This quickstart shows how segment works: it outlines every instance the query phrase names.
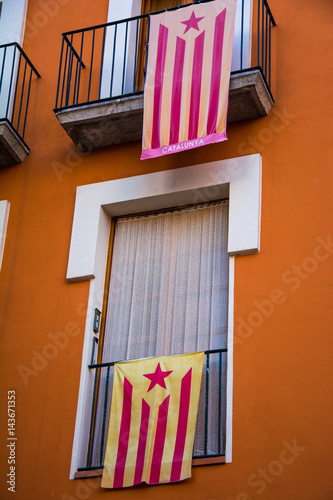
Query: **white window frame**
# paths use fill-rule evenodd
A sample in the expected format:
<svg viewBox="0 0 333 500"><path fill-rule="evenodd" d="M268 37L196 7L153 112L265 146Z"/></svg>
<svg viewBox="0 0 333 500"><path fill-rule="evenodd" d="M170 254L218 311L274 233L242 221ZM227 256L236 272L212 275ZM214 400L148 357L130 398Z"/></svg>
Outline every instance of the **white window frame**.
<svg viewBox="0 0 333 500"><path fill-rule="evenodd" d="M9 214L10 208L10 202L6 200L1 200L0 203L0 271L1 269L3 256L5 244Z"/></svg>
<svg viewBox="0 0 333 500"><path fill-rule="evenodd" d="M93 313L96 307L101 310L103 298L111 221L112 217L122 215L162 209L229 197L228 253L230 258L229 273L228 339L227 370L226 446L225 461L232 462L232 386L234 261L235 256L260 252L261 190L261 155L255 154L247 156L142 175L82 186L77 188L67 275L68 282L90 280L90 287L83 349L81 373L71 467L70 478L74 478L77 468L84 466L87 453L87 438L89 431L94 375L87 367L91 361Z"/></svg>
<svg viewBox="0 0 333 500"><path fill-rule="evenodd" d="M7 0L3 0L0 21L0 45L13 42L17 42L21 46L23 45L23 41L25 28L28 0Z"/></svg>

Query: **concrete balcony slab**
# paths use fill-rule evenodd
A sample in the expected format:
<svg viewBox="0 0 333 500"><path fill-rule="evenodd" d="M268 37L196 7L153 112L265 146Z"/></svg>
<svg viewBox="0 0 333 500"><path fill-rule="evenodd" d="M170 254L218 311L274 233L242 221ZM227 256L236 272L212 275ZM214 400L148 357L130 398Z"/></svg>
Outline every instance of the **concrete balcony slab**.
<svg viewBox="0 0 333 500"><path fill-rule="evenodd" d="M79 107L66 109L56 112L57 118L80 152L87 152L99 148L116 144L128 142L141 139L143 119L143 94L127 97L104 102L106 101L84 105Z"/></svg>
<svg viewBox="0 0 333 500"><path fill-rule="evenodd" d="M131 96L73 107L55 112L57 118L80 152L86 152L99 148L116 144L129 142L141 139L143 118L143 94ZM251 69L247 71L231 75L230 81L228 122L233 122L261 117L268 114L274 102L259 69Z"/></svg>
<svg viewBox="0 0 333 500"><path fill-rule="evenodd" d="M2 121L4 122L0 122L0 166L12 165L23 162L23 161L29 153L29 149L12 128L7 121Z"/></svg>
<svg viewBox="0 0 333 500"><path fill-rule="evenodd" d="M229 93L228 116L228 122L235 122L243 120L259 118L268 115L274 103L273 99L270 93L260 70L258 69L251 69L231 76L230 80Z"/></svg>

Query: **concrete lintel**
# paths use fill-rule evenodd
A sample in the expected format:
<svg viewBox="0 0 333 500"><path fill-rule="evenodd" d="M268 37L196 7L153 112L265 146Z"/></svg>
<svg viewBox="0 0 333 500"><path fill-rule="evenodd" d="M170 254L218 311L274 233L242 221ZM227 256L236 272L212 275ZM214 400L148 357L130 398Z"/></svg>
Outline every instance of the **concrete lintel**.
<svg viewBox="0 0 333 500"><path fill-rule="evenodd" d="M78 107L57 111L56 116L81 153L110 145L140 140L142 135L143 115L143 95L136 95L103 102L94 103ZM231 75L230 81L228 122L257 118L267 115L274 104L261 73L257 68L244 72Z"/></svg>
<svg viewBox="0 0 333 500"><path fill-rule="evenodd" d="M23 162L23 161L29 153L29 150L23 142L10 126L7 122L0 122L0 166L12 165Z"/></svg>

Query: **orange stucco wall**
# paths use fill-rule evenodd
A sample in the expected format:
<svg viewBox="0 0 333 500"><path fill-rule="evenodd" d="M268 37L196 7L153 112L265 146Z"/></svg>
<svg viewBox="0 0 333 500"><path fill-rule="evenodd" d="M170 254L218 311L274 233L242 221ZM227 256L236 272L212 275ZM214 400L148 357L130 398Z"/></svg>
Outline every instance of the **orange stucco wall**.
<svg viewBox="0 0 333 500"><path fill-rule="evenodd" d="M23 500L115 498L237 500L262 498L272 500L328 500L333 498L332 410L332 284L333 254L332 239L332 139L331 118L332 3L327 0L316 2L269 0L277 25L273 32L272 89L276 104L268 117L228 125L228 142L154 160L140 162L140 142L107 148L80 156L53 114L62 32L104 22L107 18L108 0L51 0L54 10L43 16L42 1L29 0L24 48L42 76L32 87L29 122L26 139L32 151L23 164L0 169L0 200L9 200L11 205L5 249L0 278L0 349L1 377L0 476L1 499L17 498ZM262 227L260 254L235 258L235 337L234 360L233 455L232 464L195 467L191 479L179 484L143 487L122 491L105 491L99 488L99 479L69 481L69 474L79 382L86 306L89 288L89 282L69 284L65 281L76 189L80 185L257 153L263 157ZM16 494L8 492L7 395L8 390L16 390ZM51 359L42 361L37 357L55 334L73 328L68 344ZM22 377L22 364L33 371ZM67 168L61 174L53 167L60 164Z"/></svg>

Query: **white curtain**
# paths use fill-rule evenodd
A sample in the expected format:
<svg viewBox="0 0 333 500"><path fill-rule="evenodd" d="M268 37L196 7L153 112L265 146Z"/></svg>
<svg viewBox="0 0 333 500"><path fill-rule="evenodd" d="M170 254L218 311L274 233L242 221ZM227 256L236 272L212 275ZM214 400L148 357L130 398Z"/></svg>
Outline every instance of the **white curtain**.
<svg viewBox="0 0 333 500"><path fill-rule="evenodd" d="M117 220L116 226L103 353L103 362L126 360L160 355L175 354L226 347L228 295L228 259L227 248L228 202L220 202L156 214ZM206 371L204 371L195 450L196 454L217 452L217 433L222 432L216 426L223 426L224 415L211 418L212 413L218 414L219 387L218 376L219 368L218 355L213 355L210 360L209 399L209 411L210 417L208 441L205 446L205 395ZM101 415L104 405L104 378L102 375L99 402ZM97 418L96 439L101 439ZM222 362L223 378L225 375L225 354ZM224 397L223 387L220 399Z"/></svg>
<svg viewBox="0 0 333 500"><path fill-rule="evenodd" d="M121 219L117 222L112 261L112 270L103 355L103 362L162 355L174 354L226 347L228 282L227 227L228 206L225 202L188 209L129 219Z"/></svg>

